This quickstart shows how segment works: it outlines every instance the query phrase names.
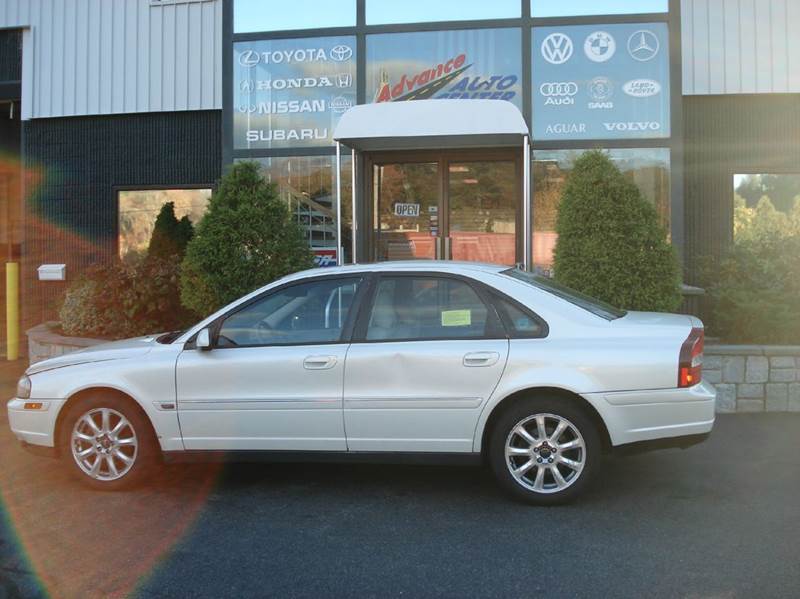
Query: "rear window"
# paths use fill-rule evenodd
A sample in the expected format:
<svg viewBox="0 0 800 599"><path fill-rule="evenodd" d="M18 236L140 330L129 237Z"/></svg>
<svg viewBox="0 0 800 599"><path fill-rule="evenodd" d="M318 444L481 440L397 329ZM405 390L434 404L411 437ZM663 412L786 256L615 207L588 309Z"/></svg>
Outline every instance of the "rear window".
<svg viewBox="0 0 800 599"><path fill-rule="evenodd" d="M552 294L596 315L610 321L624 316L627 312L611 305L581 293L558 283L548 277L523 271L516 268L512 268L501 273Z"/></svg>

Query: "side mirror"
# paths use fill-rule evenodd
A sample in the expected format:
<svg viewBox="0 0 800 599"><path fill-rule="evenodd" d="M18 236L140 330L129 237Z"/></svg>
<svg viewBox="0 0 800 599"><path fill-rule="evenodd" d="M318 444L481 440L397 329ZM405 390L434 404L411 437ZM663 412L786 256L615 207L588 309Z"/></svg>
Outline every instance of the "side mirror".
<svg viewBox="0 0 800 599"><path fill-rule="evenodd" d="M197 335L195 342L196 347L201 350L206 351L212 349L211 340L211 336L209 328L203 328Z"/></svg>

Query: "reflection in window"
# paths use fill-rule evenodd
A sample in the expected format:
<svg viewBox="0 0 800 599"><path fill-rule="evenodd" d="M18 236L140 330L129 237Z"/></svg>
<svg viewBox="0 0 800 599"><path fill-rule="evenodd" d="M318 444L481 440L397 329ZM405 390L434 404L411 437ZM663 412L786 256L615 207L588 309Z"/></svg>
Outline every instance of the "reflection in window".
<svg viewBox="0 0 800 599"><path fill-rule="evenodd" d="M604 15L642 13L664 13L669 11L669 0L531 0L531 12L533 17L552 17L590 15Z"/></svg>
<svg viewBox="0 0 800 599"><path fill-rule="evenodd" d="M557 241L556 224L558 208L566 181L575 160L582 154L583 150L560 150L556 151L535 151L532 164L534 185L533 192L533 264L547 272L551 269L553 262L553 252ZM609 156L621 171L635 183L646 199L654 205L660 220L668 235L670 230L670 167L669 150L665 148L647 149L615 149L607 150Z"/></svg>
<svg viewBox="0 0 800 599"><path fill-rule="evenodd" d="M368 25L379 24L405 23L510 18L520 18L520 4L519 0L439 0L432 2L428 0L405 0L401 2L382 0L367 0L366 7L366 21Z"/></svg>
<svg viewBox="0 0 800 599"><path fill-rule="evenodd" d="M238 33L332 27L354 26L356 22L356 0L293 0L289 2L264 2L264 0L234 0L234 33Z"/></svg>
<svg viewBox="0 0 800 599"><path fill-rule="evenodd" d="M764 239L773 239L800 234L800 174L737 174L733 176L734 188L734 217L733 224L734 242Z"/></svg>
<svg viewBox="0 0 800 599"><path fill-rule="evenodd" d="M254 159L262 165L262 171L267 180L275 184L280 197L286 204L292 215L304 231L309 245L317 256L316 263L321 266L334 266L336 242L336 194L335 157L329 156L314 157L287 157ZM351 158L343 156L341 177L342 187L342 244L344 248L344 263L351 263L351 205Z"/></svg>
<svg viewBox="0 0 800 599"><path fill-rule="evenodd" d="M205 213L213 190L205 188L199 189L124 190L118 192L119 214L118 222L119 230L119 239L118 244L120 257L124 257L130 252L143 252L147 250L158 213L166 203L173 202L177 220L187 215L192 223L196 225Z"/></svg>

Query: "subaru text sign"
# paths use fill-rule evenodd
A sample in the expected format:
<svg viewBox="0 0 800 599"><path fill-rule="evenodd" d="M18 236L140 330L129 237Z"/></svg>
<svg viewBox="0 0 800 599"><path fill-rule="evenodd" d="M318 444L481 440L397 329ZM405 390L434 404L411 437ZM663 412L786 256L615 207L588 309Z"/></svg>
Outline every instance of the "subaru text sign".
<svg viewBox="0 0 800 599"><path fill-rule="evenodd" d="M666 23L635 23L548 27L533 28L532 62L533 68L533 137L539 140L613 139L638 138L664 138L670 136L670 97L668 31Z"/></svg>
<svg viewBox="0 0 800 599"><path fill-rule="evenodd" d="M235 149L268 148L283 148L297 146L323 146L332 144L332 134L339 117L356 102L356 80L355 38L351 36L276 40L260 40L234 43L233 136Z"/></svg>

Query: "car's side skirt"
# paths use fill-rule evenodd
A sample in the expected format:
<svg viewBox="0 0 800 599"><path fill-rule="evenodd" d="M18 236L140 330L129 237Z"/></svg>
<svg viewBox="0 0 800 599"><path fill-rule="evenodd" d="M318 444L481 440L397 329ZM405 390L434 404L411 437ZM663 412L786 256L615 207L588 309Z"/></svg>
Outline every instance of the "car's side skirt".
<svg viewBox="0 0 800 599"><path fill-rule="evenodd" d="M478 465L483 461L480 453L403 452L361 452L250 450L222 451L215 450L192 450L188 451L163 451L164 461L168 463L203 462L294 462L317 463L321 462L334 463L373 463L396 464L423 464Z"/></svg>

